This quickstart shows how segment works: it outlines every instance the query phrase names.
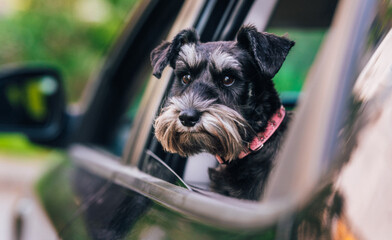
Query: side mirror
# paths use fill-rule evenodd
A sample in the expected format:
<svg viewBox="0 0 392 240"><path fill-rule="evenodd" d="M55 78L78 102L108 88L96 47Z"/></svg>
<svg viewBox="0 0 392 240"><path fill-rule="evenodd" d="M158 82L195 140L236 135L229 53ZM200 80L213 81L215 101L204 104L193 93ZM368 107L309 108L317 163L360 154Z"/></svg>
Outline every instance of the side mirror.
<svg viewBox="0 0 392 240"><path fill-rule="evenodd" d="M42 67L18 67L20 68L5 69L0 71L0 132L19 132L24 134L34 142L41 143L48 145L57 145L54 142L58 141L59 136L63 134L65 123L65 96L59 72L55 69Z"/></svg>

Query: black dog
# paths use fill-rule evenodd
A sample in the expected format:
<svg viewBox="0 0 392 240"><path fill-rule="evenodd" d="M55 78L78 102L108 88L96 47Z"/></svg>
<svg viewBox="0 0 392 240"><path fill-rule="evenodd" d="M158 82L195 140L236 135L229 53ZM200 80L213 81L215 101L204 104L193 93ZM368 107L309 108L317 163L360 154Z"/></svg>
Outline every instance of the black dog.
<svg viewBox="0 0 392 240"><path fill-rule="evenodd" d="M285 112L271 78L278 72L294 42L284 37L280 37L267 33L259 33L254 26L244 26L239 30L236 41L225 41L201 43L194 30L183 30L171 42L164 42L150 53L154 75L159 79L163 70L169 64L174 70L177 77L173 85L168 101L155 122L155 135L166 151L186 156L202 152L208 152L215 155L218 161L223 164L216 169L210 169L209 173L212 190L228 196L246 199L259 199L263 192L264 186L279 148L291 114Z"/></svg>

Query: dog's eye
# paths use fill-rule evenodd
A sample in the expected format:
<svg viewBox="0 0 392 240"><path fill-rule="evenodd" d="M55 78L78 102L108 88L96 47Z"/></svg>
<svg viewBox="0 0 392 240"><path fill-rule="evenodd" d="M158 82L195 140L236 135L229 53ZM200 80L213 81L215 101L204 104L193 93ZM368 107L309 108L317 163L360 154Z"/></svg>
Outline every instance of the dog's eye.
<svg viewBox="0 0 392 240"><path fill-rule="evenodd" d="M222 81L222 83L226 86L230 86L234 84L235 80L234 78L229 76L225 76Z"/></svg>
<svg viewBox="0 0 392 240"><path fill-rule="evenodd" d="M189 84L191 80L191 75L187 74L188 75L184 75L182 78L182 82L185 84Z"/></svg>

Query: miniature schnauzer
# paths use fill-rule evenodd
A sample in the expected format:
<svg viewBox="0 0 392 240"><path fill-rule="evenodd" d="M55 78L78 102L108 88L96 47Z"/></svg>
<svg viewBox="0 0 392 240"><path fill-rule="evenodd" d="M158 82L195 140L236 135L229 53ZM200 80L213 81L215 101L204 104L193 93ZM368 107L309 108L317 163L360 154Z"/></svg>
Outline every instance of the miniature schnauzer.
<svg viewBox="0 0 392 240"><path fill-rule="evenodd" d="M281 37L268 33L261 33L253 26L242 26L237 34L236 41L222 41L201 43L196 32L191 29L183 30L170 42L164 42L152 51L151 58L153 69L153 75L160 79L163 70L169 64L174 70L176 77L167 101L160 114L155 121L155 136L166 151L184 156L205 152L212 153L221 164L217 169L209 169L212 190L225 195L243 199L257 200L261 197L265 183L274 164L274 160L280 147L291 113L285 112L273 83L272 79L279 70L294 42L285 37Z"/></svg>

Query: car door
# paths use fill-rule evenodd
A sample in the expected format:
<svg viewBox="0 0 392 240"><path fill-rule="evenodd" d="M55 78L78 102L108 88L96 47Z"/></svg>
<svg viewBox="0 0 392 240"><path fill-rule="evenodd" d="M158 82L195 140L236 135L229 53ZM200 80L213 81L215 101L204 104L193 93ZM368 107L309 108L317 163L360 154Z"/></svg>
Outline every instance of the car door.
<svg viewBox="0 0 392 240"><path fill-rule="evenodd" d="M299 189L298 182L292 181L295 186L290 190L285 184L293 177L304 172L298 170L288 173L278 166L276 174L271 183L273 187L268 193L264 203L242 201L221 196L198 188L194 188L180 178L186 175L187 160L176 155L165 153L152 135L152 122L166 94L172 80L171 72L167 70L161 80L151 79L147 83L141 79L149 74L149 70L141 70L145 75L138 72L132 75L134 71L142 69L137 63L148 64L148 54L153 47L153 43L142 49L140 45L131 42L129 48L123 46L114 52L122 56L125 47L132 53L143 52L124 62L120 59L116 66L115 61L110 61L90 98L86 102L87 110L80 123L74 143L68 150L73 164L65 162L58 165L41 180L39 189L45 206L61 237L65 239L82 238L105 239L135 238L206 239L222 238L241 239L273 239L291 227L293 206L298 207L298 194L310 194L306 192L292 193L292 189ZM263 6L260 1L186 1L178 8L179 14L173 14L173 7L167 12L177 17L168 36L168 40L181 29L194 26L200 34L202 40L232 39L241 24L253 16L263 7L268 6L270 10L258 20L261 28L266 28L269 18L278 15L279 6L274 0ZM156 5L149 13L153 16L159 15L155 10L160 12L164 6ZM126 111L131 105L131 122L123 118ZM330 143L331 138L315 142L325 147ZM133 29L143 30L152 26L147 17L145 26ZM311 184L316 184L316 179L306 176L303 181L312 180ZM141 102L135 100L140 92L144 92ZM133 117L134 106L138 106L137 116ZM302 156L303 151L293 150L298 153L297 160ZM142 34L141 43L146 43L146 35ZM151 29L148 39L158 30ZM312 162L319 165L321 160L317 158ZM281 180L276 180L285 175L290 176ZM308 113L301 113L300 116L313 115ZM128 82L129 78L141 81ZM299 139L290 141L293 146ZM305 172L309 174L314 164ZM293 161L301 166L307 164ZM139 39L131 34L130 39ZM111 64L116 67L112 71ZM56 202L60 205L50 205Z"/></svg>

